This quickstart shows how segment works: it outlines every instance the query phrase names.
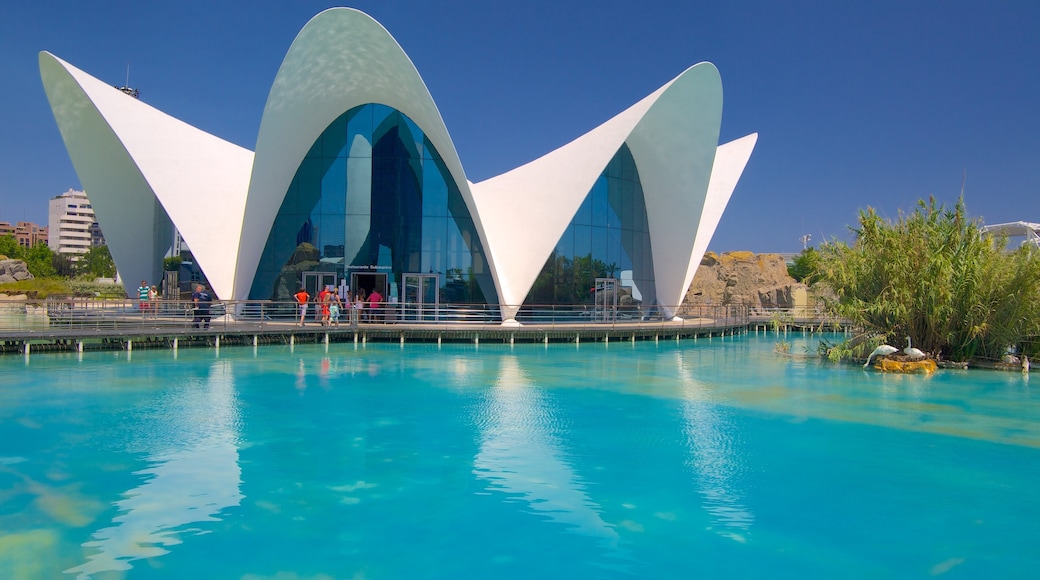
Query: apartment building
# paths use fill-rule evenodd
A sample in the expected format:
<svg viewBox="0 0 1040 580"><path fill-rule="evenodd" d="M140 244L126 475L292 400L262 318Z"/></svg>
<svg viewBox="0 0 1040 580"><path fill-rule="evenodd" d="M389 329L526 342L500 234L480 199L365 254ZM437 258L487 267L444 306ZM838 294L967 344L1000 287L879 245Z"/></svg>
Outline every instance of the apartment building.
<svg viewBox="0 0 1040 580"><path fill-rule="evenodd" d="M46 226L42 227L32 222L19 221L14 226L8 222L0 222L0 236L10 235L14 237L20 246L26 248L30 248L39 243L48 244L48 232L49 228Z"/></svg>
<svg viewBox="0 0 1040 580"><path fill-rule="evenodd" d="M54 252L69 255L75 259L95 246L105 245L105 241L96 219L94 211L89 200L84 192L71 189L66 192L49 200L48 244Z"/></svg>

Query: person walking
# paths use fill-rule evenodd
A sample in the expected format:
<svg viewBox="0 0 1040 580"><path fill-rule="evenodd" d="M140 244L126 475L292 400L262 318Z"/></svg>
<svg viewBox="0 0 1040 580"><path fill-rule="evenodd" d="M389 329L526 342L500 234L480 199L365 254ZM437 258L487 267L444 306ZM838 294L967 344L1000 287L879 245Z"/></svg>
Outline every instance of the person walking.
<svg viewBox="0 0 1040 580"><path fill-rule="evenodd" d="M210 307L212 301L212 297L206 290L202 284L198 284L192 296L195 314L193 321L193 328L200 328L200 322L204 329L209 329L211 316Z"/></svg>
<svg viewBox="0 0 1040 580"><path fill-rule="evenodd" d="M293 295L295 300L298 305L299 317L298 325L302 327L305 323L305 317L306 317L309 295L303 287L300 287L298 291Z"/></svg>
<svg viewBox="0 0 1040 580"><path fill-rule="evenodd" d="M318 295L317 303L317 307L320 308L321 314L320 322L322 326L328 326L330 323L330 304L331 306L330 296L332 293L329 286L325 286Z"/></svg>
<svg viewBox="0 0 1040 580"><path fill-rule="evenodd" d="M152 285L149 289L148 294L149 309L151 310L153 317L157 317L159 308L158 302L159 298L159 294L156 286Z"/></svg>
<svg viewBox="0 0 1040 580"><path fill-rule="evenodd" d="M338 293L334 291L329 293L329 299L330 325L339 327L339 319L341 311L342 302Z"/></svg>

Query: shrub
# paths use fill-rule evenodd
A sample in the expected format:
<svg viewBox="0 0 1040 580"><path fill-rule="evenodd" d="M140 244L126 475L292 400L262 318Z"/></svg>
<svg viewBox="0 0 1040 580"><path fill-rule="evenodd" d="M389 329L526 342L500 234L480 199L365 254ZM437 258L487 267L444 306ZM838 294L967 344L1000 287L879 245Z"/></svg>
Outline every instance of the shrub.
<svg viewBox="0 0 1040 580"><path fill-rule="evenodd" d="M911 215L900 214L895 223L881 219L871 207L860 213L855 243L829 242L819 248L818 278L834 290L837 299L830 305L833 312L855 322L869 332L881 334L900 346L905 336L911 336L915 345L924 351L961 361L974 357L999 358L1007 348L1040 331L1040 250L1030 245L1005 253L1005 241L983 233L975 220L968 220L962 198L950 211L930 200L921 202Z"/></svg>

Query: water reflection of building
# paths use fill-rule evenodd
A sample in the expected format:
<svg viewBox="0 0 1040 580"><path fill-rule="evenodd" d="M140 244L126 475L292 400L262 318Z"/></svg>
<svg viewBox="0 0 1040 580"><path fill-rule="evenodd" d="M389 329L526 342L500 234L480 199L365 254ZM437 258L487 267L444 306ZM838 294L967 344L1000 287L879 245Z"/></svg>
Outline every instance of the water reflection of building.
<svg viewBox="0 0 1040 580"><path fill-rule="evenodd" d="M592 304L599 286L617 288L632 309L671 317L682 299L758 138L756 133L719 146L723 91L717 69L708 62L694 65L634 105L587 134L538 159L483 182L470 183L434 101L410 59L380 23L353 9L329 9L312 18L292 43L270 91L254 153L170 117L45 52L40 55L41 77L71 159L104 224L111 253L125 280L158 279L175 228L182 235L219 299L285 299L299 284L316 287L344 281L354 288L377 289L388 299L496 305L503 321L513 323L522 304ZM434 289L409 294L408 287Z"/></svg>
<svg viewBox="0 0 1040 580"><path fill-rule="evenodd" d="M739 481L742 465L741 457L738 450L734 449L734 427L727 424L716 403L711 400L710 389L693 377L693 371L684 365L683 352L677 352L675 363L680 375L685 437L694 473L703 501L703 506L718 527L715 532L739 541L747 540L745 534L754 522L754 516L743 502Z"/></svg>
<svg viewBox="0 0 1040 580"><path fill-rule="evenodd" d="M127 425L146 439L134 442L136 446L152 450L147 457L149 467L134 473L144 481L138 486L129 490L115 504L119 512L110 525L97 530L83 546L89 555L85 563L65 571L86 579L105 572L130 570L135 560L160 556L167 553L187 535L202 532L188 525L219 520L222 511L239 503L243 497L240 492L241 474L237 444L239 416L231 362L215 362L204 384L194 385L164 402L163 409L146 419L142 425Z"/></svg>
<svg viewBox="0 0 1040 580"><path fill-rule="evenodd" d="M562 443L552 434L558 414L552 407L552 402L541 390L527 380L515 356L505 356L500 359L498 376L494 385L488 392L477 422L481 427L480 449L474 461L474 475L487 481L489 490L504 492L519 498L531 511L555 523L563 524L576 533L599 539L601 544L612 549L617 549L618 535L613 526L602 519L599 506L587 492L581 478L567 462Z"/></svg>

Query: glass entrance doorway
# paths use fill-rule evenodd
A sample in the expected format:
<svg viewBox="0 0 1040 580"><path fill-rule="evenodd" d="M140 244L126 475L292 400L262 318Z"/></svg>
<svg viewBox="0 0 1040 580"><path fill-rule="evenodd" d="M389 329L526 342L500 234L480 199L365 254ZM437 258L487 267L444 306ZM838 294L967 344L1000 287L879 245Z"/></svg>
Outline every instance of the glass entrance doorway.
<svg viewBox="0 0 1040 580"><path fill-rule="evenodd" d="M304 272L302 275L302 286L310 296L312 301L316 300L318 293L327 286L335 287L337 285L336 274L329 272Z"/></svg>
<svg viewBox="0 0 1040 580"><path fill-rule="evenodd" d="M615 278L595 278L594 293L595 297L594 318L598 322L611 322L615 320L618 306L618 280Z"/></svg>
<svg viewBox="0 0 1040 580"><path fill-rule="evenodd" d="M420 321L436 321L439 316L438 274L403 274L403 320Z"/></svg>
<svg viewBox="0 0 1040 580"><path fill-rule="evenodd" d="M319 293L327 286L335 287L337 283L336 274L331 272L302 272L302 286L310 296L308 310L308 315L312 317L315 322L320 322L322 315L322 307L317 303Z"/></svg>
<svg viewBox="0 0 1040 580"><path fill-rule="evenodd" d="M350 272L350 289L355 297L363 290L365 297L365 308L361 311L362 321L374 321L377 314L380 321L392 320L394 313L390 311L391 306L388 302L387 273L357 272ZM383 300L378 313L372 312L369 308L368 297L372 294L373 290L377 290Z"/></svg>

